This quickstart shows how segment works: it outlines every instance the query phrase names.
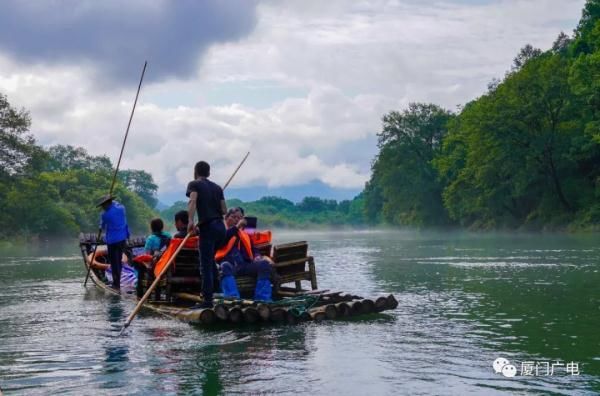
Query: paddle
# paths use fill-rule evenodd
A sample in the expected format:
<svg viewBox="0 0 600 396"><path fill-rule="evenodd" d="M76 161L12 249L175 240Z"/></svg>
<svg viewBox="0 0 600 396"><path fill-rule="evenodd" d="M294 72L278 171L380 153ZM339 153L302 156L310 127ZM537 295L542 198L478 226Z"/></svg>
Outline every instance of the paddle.
<svg viewBox="0 0 600 396"><path fill-rule="evenodd" d="M189 232L186 236L182 242L175 251L171 257L155 279L144 295L140 300L133 311L128 317L119 334L119 336L122 335L125 330L130 324L133 320L143 305L160 281L162 277L170 267L172 263L189 238L194 232ZM224 191L240 168L246 160L250 153L249 151L235 170L223 188Z"/></svg>
<svg viewBox="0 0 600 396"><path fill-rule="evenodd" d="M141 75L140 81L137 90L133 106L122 145L120 153L115 171L113 175L111 186L109 192L109 196L112 196L113 191L117 176L123 154L129 131L139 95L142 83L147 65L147 61L145 61ZM102 232L102 228L100 227L96 238L96 242L90 262L88 263L88 267L85 280L83 286L85 287L89 278L92 264L96 256L96 253Z"/></svg>
<svg viewBox="0 0 600 396"><path fill-rule="evenodd" d="M120 336L130 324L141 308L142 306L154 290L160 281L162 277L166 272L169 268L171 264L174 260L189 238L194 232L189 232L186 236L176 250L167 263L160 272L153 282L144 295L140 300L133 311L128 317L119 334Z"/></svg>

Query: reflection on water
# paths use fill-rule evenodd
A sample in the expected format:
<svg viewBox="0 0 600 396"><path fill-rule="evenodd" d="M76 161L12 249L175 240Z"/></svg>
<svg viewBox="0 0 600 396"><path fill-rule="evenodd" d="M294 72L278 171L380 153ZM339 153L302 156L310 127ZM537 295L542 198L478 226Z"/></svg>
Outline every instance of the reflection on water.
<svg viewBox="0 0 600 396"><path fill-rule="evenodd" d="M600 391L600 248L597 237L457 234L394 232L360 233L276 233L278 243L306 238L316 261L320 288L343 290L364 295L393 292L401 303L394 312L343 321L287 326L201 329L143 310L124 336L118 336L122 323L133 308L133 303L82 285L85 274L76 246L45 247L33 252L4 252L0 261L0 387L9 393L24 394L72 393L219 394L227 393L400 394L530 393L589 394ZM524 361L579 362L581 375L527 376L507 378L493 372L491 363L500 355L519 365Z"/></svg>

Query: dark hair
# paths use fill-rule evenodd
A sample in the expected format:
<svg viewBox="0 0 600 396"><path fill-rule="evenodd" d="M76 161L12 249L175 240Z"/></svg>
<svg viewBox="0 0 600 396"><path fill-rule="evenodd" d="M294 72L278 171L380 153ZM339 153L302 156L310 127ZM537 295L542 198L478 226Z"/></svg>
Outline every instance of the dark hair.
<svg viewBox="0 0 600 396"><path fill-rule="evenodd" d="M178 220L185 224L187 224L189 223L189 219L188 212L184 210L183 210L176 212L174 219L176 223Z"/></svg>
<svg viewBox="0 0 600 396"><path fill-rule="evenodd" d="M151 219L150 226L153 233L158 233L162 231L164 227L164 225L163 221L159 218Z"/></svg>
<svg viewBox="0 0 600 396"><path fill-rule="evenodd" d="M244 211L242 207L233 207L228 210L225 216L227 218L234 214L234 213L239 211L242 215L243 217L244 215Z"/></svg>
<svg viewBox="0 0 600 396"><path fill-rule="evenodd" d="M198 161L195 165L194 169L195 177L209 177L210 175L210 166L207 162L203 161Z"/></svg>

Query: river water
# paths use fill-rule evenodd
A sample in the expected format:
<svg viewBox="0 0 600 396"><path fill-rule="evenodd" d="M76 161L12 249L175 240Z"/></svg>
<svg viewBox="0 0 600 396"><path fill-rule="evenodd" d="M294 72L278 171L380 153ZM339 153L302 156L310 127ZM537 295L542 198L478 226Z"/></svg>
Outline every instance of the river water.
<svg viewBox="0 0 600 396"><path fill-rule="evenodd" d="M85 275L76 244L60 246L38 246L34 251L10 250L1 252L0 263L0 388L7 394L160 394L309 393L314 395L483 394L597 394L600 390L600 237L594 236L393 232L376 231L370 232L348 232L276 233L275 243L306 239L315 258L320 288L342 290L366 296L394 293L400 304L395 311L338 321L287 326L240 327L233 329L203 329L149 312L142 312L124 336L117 337L121 325L133 308L133 303L81 284ZM515 378L495 373L491 363L501 356L517 368Z"/></svg>

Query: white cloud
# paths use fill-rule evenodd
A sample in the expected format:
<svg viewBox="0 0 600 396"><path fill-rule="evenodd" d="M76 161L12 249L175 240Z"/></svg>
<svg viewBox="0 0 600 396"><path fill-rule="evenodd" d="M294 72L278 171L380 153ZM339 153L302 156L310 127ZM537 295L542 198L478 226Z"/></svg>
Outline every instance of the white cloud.
<svg viewBox="0 0 600 396"><path fill-rule="evenodd" d="M264 1L257 8L257 25L252 34L239 41L213 46L207 51L197 77L186 81L170 80L148 84L142 91L122 166L147 170L153 174L162 192L183 190L191 176L193 164L202 158L212 163L214 180L224 182L247 150L253 152L234 183L236 187L259 185L277 186L302 184L317 179L333 187L360 188L369 177L369 162L362 153L373 151L373 137L380 127L381 117L385 112L405 106L411 101L432 101L452 109L481 94L491 79L502 76L520 47L527 43L547 49L560 31L574 28L585 0L504 0L479 5L441 1L352 1ZM126 90L99 89L92 70L83 63L64 67L21 64L0 52L0 92L7 94L10 102L31 110L34 132L42 144L70 144L83 146L94 154L105 154L116 160L134 94L128 86ZM211 104L204 92L240 82L302 91L306 94L277 98L268 104L252 105L252 90L222 91L231 97L228 104ZM153 73L151 58L148 73Z"/></svg>

